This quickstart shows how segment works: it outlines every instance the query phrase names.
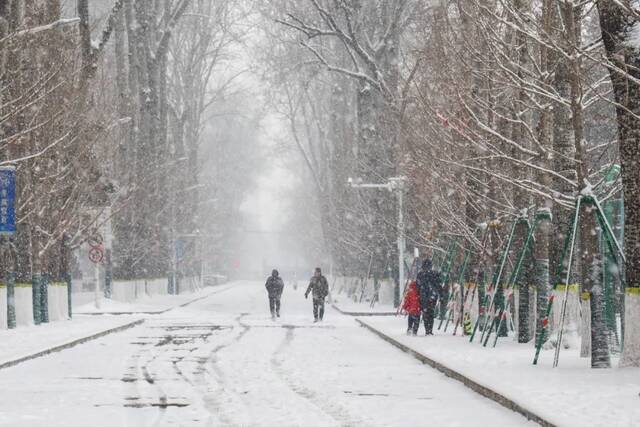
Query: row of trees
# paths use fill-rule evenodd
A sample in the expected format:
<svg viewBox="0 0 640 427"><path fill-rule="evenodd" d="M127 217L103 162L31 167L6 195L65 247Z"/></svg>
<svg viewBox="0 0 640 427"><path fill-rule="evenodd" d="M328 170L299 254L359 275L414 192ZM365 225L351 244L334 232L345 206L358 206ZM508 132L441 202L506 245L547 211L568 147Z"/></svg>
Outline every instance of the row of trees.
<svg viewBox="0 0 640 427"><path fill-rule="evenodd" d="M290 124L291 134L308 167L317 198L325 243L344 274L366 274L370 264L375 275L383 273L394 260L395 212L391 195L354 192L345 185L348 176L381 183L393 175L409 177L409 240L436 253L444 248L444 236L453 236L475 255L465 280L474 283L482 272L489 277L499 261L500 243L509 228L500 226L520 218L542 217L525 274L520 275L520 342L527 342L541 332L544 308L551 284L564 282L567 265L561 265L563 241L571 225L578 195L603 201L624 195L624 267L626 296L624 364L640 365L640 338L638 296L640 267L639 202L640 155L638 109L640 98L638 72L640 49L637 24L640 11L632 0L431 0L380 0L361 2L310 0L302 2L266 2L262 13L280 26L265 28L267 53L264 59L275 105ZM593 367L610 367L604 313L604 290L600 244L601 231L592 204L586 202L580 207L576 280L581 286L583 321L589 320L591 334L583 333L584 350L589 350ZM524 313L529 313L534 293L538 297L538 324L532 329ZM522 246L527 230L521 226L514 229L516 247ZM621 174L612 181L610 172L613 164L621 164ZM494 239L483 239L485 229L499 230ZM536 285L530 296L528 284Z"/></svg>
<svg viewBox="0 0 640 427"><path fill-rule="evenodd" d="M238 194L224 190L227 180L203 181L203 168L223 163L227 170L247 161L231 155L234 140L250 147L255 138L255 117L248 125L242 122L222 133L213 127L223 122L214 115L226 111L229 117L237 117L243 101L236 81L242 70L228 72L233 52L243 41L240 25L247 12L241 1L189 0L114 0L109 2L78 0L75 11L60 0L1 0L0 5L0 165L16 165L18 194L16 204L17 234L3 242L1 273L16 271L18 281L34 283L34 290L46 290L46 280L63 280L68 274L71 252L96 233L104 221L110 221L114 231L113 272L116 279L128 279L173 276L178 268L188 274L198 272L202 263L218 259L221 246L206 247L202 240L236 221L230 210L238 210Z"/></svg>

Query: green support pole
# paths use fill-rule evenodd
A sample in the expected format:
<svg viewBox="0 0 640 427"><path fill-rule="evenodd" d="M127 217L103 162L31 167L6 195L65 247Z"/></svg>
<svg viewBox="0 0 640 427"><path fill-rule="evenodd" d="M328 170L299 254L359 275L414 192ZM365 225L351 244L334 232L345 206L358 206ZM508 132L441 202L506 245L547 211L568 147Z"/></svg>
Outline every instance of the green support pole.
<svg viewBox="0 0 640 427"><path fill-rule="evenodd" d="M464 281L464 277L469 259L470 251L466 249L462 265L459 272L457 282L460 288L461 307L461 311L460 318L462 318L464 311L465 292ZM455 301L454 301L451 308L448 311L447 320L444 328L444 332L446 332L448 328L449 324L454 317L455 313ZM454 333L455 336L455 330Z"/></svg>
<svg viewBox="0 0 640 427"><path fill-rule="evenodd" d="M490 294L495 288L495 284L498 283L501 277L506 260L505 254L508 254L515 230L516 223L514 220L511 230L500 257L501 260L500 267L494 271L493 277L489 287L485 293L484 290L484 283L482 288L479 287L479 300L481 303L479 307L479 313L478 318L475 323L473 329L469 342L473 342L474 339L481 321L483 322L483 331L481 341L482 342L484 338L484 333L487 329L488 313L493 307L493 299Z"/></svg>
<svg viewBox="0 0 640 427"><path fill-rule="evenodd" d="M41 323L49 323L48 296L49 279L47 274L42 274L40 277L40 283L41 285L40 290L41 302L40 306L41 312Z"/></svg>
<svg viewBox="0 0 640 427"><path fill-rule="evenodd" d="M534 231L537 226L537 219L534 223L534 227L531 226L526 218L518 218L518 225L525 225L526 235L525 240L517 255L515 267L508 278L506 287L507 295L504 294L505 290L502 284L500 286L501 292L498 297L500 297L495 305L495 310L494 321L490 324L488 333L486 335L483 345L486 346L495 327L496 332L493 345L494 348L499 337L503 337L508 336L506 320L511 308L511 298L525 258L531 245L532 238Z"/></svg>
<svg viewBox="0 0 640 427"><path fill-rule="evenodd" d="M611 248L607 241L604 231L601 226L601 246L603 258L603 274L605 306L605 319L610 335L610 347L621 350L620 346L621 342L617 324L617 314L622 313L622 309L617 302L619 295L623 295L624 279L620 273L622 270L616 260L615 250ZM614 236L620 243L622 240L622 230L623 224L621 220L623 214L622 203L622 198L605 201L603 208L603 214L607 221L611 225ZM606 176L605 181L609 186L613 185L620 175L620 165L613 165ZM620 276L620 282L616 284L616 276Z"/></svg>
<svg viewBox="0 0 640 427"><path fill-rule="evenodd" d="M607 220L603 210L598 201L595 197L582 195L577 198L575 211L573 221L573 226L565 240L565 245L567 244L567 240L571 235L571 243L569 247L569 260L567 265L567 269L565 283L565 297L562 308L561 321L553 366L557 367L562 340L564 317L566 309L567 297L569 286L570 277L573 261L573 255L579 218L580 207L582 203L593 205L596 209L596 218L600 226L604 233L607 244L612 252L618 254L624 262L624 254L621 247L617 241ZM546 316L543 322L543 330L538 340L536 347L536 352L533 363L536 364L538 359L542 343L542 339L546 336L546 332L548 328L548 319L551 311L553 300L553 293L549 299L547 307ZM563 267L566 253L566 246L560 264ZM557 289L557 283L554 283L553 289Z"/></svg>
<svg viewBox="0 0 640 427"><path fill-rule="evenodd" d="M606 211L600 206L597 200L593 200L597 209L596 214L599 225L602 231L604 251L609 256L608 260L610 267L616 271L621 284L625 283L623 275L623 268L625 256L621 246L617 240ZM615 339L615 347L619 346L619 350L622 351L621 340L619 337L617 329L615 299L615 276L612 271L608 268L610 287L605 281L605 319L608 329ZM606 273L603 278L607 279Z"/></svg>
<svg viewBox="0 0 640 427"><path fill-rule="evenodd" d="M32 298L33 316L34 324L38 326L41 322L41 305L40 282L40 273L34 273L32 280Z"/></svg>
<svg viewBox="0 0 640 427"><path fill-rule="evenodd" d="M522 248L518 256L516 265L508 281L509 288L513 290L517 284L522 268L522 266L526 257L529 252L533 253L533 246L535 233L539 225L543 221L551 221L551 216L550 212L544 211L536 213L533 226L529 227L526 239ZM498 330L506 319L506 314L510 309L510 301L507 301L506 308L503 308L499 314L499 321ZM500 334L496 334L493 344L495 348Z"/></svg>
<svg viewBox="0 0 640 427"><path fill-rule="evenodd" d="M15 294L15 273L11 272L7 272L5 278L7 293L7 325L8 329L14 329L16 326Z"/></svg>
<svg viewBox="0 0 640 427"><path fill-rule="evenodd" d="M479 310L478 317L474 325L470 338L469 342L473 342L478 329L481 323L485 321L486 314L485 311L488 300L489 295L492 290L491 285L485 291L485 283L483 279L482 283L478 283L478 288Z"/></svg>
<svg viewBox="0 0 640 427"><path fill-rule="evenodd" d="M458 325L461 324L463 329L462 335L471 335L471 315L466 313L464 309L469 292L473 292L471 294L470 306L472 308L477 294L478 294L479 307L482 307L480 303L483 296L480 290L481 283L484 284L484 278L485 274L483 269L479 268L473 282L470 283L473 285L473 290L469 289L464 296L461 313L461 317L454 328L453 335L456 335ZM488 227L483 234L481 246L481 251L478 259L482 260L485 254L490 234L490 230ZM471 250L466 250L469 257L468 262L471 258ZM465 268L465 273L462 278L462 280L466 280L466 266Z"/></svg>
<svg viewBox="0 0 640 427"><path fill-rule="evenodd" d="M542 345L547 340L547 332L549 328L549 318L551 313L553 302L555 298L553 293L557 288L559 284L555 280L550 291L544 318L542 320L542 327L536 339L536 349L533 364L536 365L538 360ZM578 211L581 201L579 197L576 202L576 207L571 220L572 228L566 233L563 245L563 249L556 277L561 277L564 269L564 260L568 252L570 243L573 245L572 239L575 232L575 227L577 227ZM570 278L567 274L567 283ZM566 286L568 287L568 282Z"/></svg>
<svg viewBox="0 0 640 427"><path fill-rule="evenodd" d="M492 287L494 290L493 296L489 299L489 305L487 310L485 310L487 318L484 325L480 342L486 344L485 338L487 331L493 327L495 322L495 314L496 310L495 308L496 296L500 300L499 293L502 287L501 281L502 276L515 234L515 230L520 220L514 221L505 247L502 252L500 258L500 263L498 269L494 272L494 276L492 282Z"/></svg>

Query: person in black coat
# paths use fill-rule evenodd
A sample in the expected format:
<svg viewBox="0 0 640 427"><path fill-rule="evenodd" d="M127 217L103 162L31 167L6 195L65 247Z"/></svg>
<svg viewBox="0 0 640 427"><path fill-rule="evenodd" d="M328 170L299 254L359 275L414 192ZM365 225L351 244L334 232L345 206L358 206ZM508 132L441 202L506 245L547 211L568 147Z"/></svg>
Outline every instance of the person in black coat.
<svg viewBox="0 0 640 427"><path fill-rule="evenodd" d="M425 259L423 263L421 271L417 274L417 285L420 298L420 302L425 330L425 335L433 335L433 329L435 313L435 308L439 299L442 295L441 279L439 273L433 270L431 259Z"/></svg>
<svg viewBox="0 0 640 427"><path fill-rule="evenodd" d="M278 270L274 269L271 275L267 280L265 286L267 290L268 294L270 310L272 318L280 317L280 301L284 286L284 282L279 276Z"/></svg>
<svg viewBox="0 0 640 427"><path fill-rule="evenodd" d="M323 276L319 267L317 267L305 293L305 298L308 298L309 293L312 293L313 305L314 322L322 321L323 319L325 308L324 309L325 299L329 293L329 289L327 279Z"/></svg>

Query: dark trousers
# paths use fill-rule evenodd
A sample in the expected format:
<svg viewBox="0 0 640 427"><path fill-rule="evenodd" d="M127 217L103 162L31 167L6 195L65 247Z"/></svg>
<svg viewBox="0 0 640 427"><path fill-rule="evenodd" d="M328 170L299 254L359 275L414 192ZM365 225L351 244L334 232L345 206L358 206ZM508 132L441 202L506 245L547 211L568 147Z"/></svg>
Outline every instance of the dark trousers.
<svg viewBox="0 0 640 427"><path fill-rule="evenodd" d="M324 299L315 299L314 297L313 302L313 309L314 319L317 320L322 320L324 315Z"/></svg>
<svg viewBox="0 0 640 427"><path fill-rule="evenodd" d="M423 309L423 320L426 334L432 334L433 332L434 321L435 311L436 302L428 302L424 311Z"/></svg>
<svg viewBox="0 0 640 427"><path fill-rule="evenodd" d="M415 335L417 334L420 323L420 314L416 315L408 315L408 327L407 332L411 332Z"/></svg>
<svg viewBox="0 0 640 427"><path fill-rule="evenodd" d="M280 309L280 296L272 295L269 296L269 301L270 311L272 316L278 315L279 317Z"/></svg>

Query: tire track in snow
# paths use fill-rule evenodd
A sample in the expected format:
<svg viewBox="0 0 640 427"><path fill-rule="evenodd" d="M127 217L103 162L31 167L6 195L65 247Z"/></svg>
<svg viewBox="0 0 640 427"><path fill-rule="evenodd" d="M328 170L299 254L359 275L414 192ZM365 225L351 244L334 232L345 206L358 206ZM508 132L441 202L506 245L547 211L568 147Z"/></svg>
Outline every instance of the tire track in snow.
<svg viewBox="0 0 640 427"><path fill-rule="evenodd" d="M128 378L122 380L133 384L134 392L125 397L126 401L125 406L131 408L139 408L147 406L156 406L158 409L156 417L151 425L156 426L160 426L165 418L168 401L168 397L160 383L152 368L152 364L167 353L171 348L172 335L163 334L165 335L150 338L159 340L151 347L147 347L140 350L132 356L133 365L130 369ZM149 396L150 402L145 401L145 396L142 395L139 384L143 379L146 383L148 388L153 391L153 396ZM162 347L161 351L152 352L150 348L156 349ZM147 344L151 346L152 342ZM157 402L154 400L157 396ZM139 362L143 360L142 364Z"/></svg>
<svg viewBox="0 0 640 427"><path fill-rule="evenodd" d="M250 313L242 313L234 319L242 329L233 339L226 343L220 344L213 348L207 356L199 359L194 374L194 384L203 389L202 398L205 409L210 413L209 424L215 417L223 426L233 426L244 427L247 425L245 421L238 422L233 419L233 413L229 413L227 407L229 401L236 403L238 402L244 405L238 394L232 391L225 374L218 364L217 356L218 352L239 342L250 330L251 326L247 325L242 322L242 318ZM212 383L218 386L216 389L211 389ZM223 396L227 396L228 402L224 401ZM211 370L207 369L209 366Z"/></svg>
<svg viewBox="0 0 640 427"><path fill-rule="evenodd" d="M283 358L277 356L281 356L291 344L294 338L294 333L295 327L285 325L287 332L281 344L273 354L271 360L271 364L273 369L285 384L294 392L299 396L309 402L331 418L339 425L343 427L358 427L366 425L371 425L371 421L354 416L349 410L342 405L336 402L331 403L330 399L320 395L300 382L289 372L283 367Z"/></svg>
<svg viewBox="0 0 640 427"><path fill-rule="evenodd" d="M201 340L206 343L208 337L212 335L212 331L206 333L187 336L185 341L177 341L177 332L193 329L193 325L188 324L184 325L169 325L164 328L165 334L138 338L143 340L135 344L145 346L130 357L130 366L122 381L131 385L125 398L125 407L132 408L142 408L150 406L158 408L157 417L149 424L155 426L161 426L165 420L166 410L169 406L185 406L189 404L181 402L171 402L168 395L161 384L166 381L178 380L192 387L193 384L177 365L186 358L184 356L170 357L168 352L178 350L183 345ZM164 365L170 363L177 376L166 378L159 378L154 369L158 363L161 372ZM144 380L148 388L153 392L151 396L143 396L139 383ZM183 340L186 337L179 337Z"/></svg>

